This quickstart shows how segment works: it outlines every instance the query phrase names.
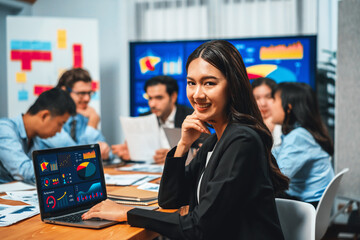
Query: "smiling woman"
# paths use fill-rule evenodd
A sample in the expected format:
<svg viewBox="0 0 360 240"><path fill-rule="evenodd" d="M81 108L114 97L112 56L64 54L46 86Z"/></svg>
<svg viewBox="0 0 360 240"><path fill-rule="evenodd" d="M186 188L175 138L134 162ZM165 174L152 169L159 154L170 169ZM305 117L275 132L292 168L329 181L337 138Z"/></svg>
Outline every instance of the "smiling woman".
<svg viewBox="0 0 360 240"><path fill-rule="evenodd" d="M197 58L189 64L188 70L187 83L187 96L196 113L197 117L203 122L209 122L220 136L224 129L225 125L228 121L226 111L227 99L226 95L228 86L227 81L223 74L216 68L201 58Z"/></svg>
<svg viewBox="0 0 360 240"><path fill-rule="evenodd" d="M225 41L218 40L204 43L195 50L189 57L186 65L187 73L187 96L194 109L194 113L187 116L182 125L182 132L177 147L173 148L167 155L159 192L159 205L163 208L179 208L189 204L189 212L185 215L135 209L119 205L110 201L106 201L97 205L84 215L84 219L96 217L126 221L133 226L146 228L171 238L180 239L284 239L278 219L274 196L275 192L285 190L288 186L288 178L281 174L271 154L272 140L271 134L264 124L252 92L243 61L240 54L233 45ZM212 124L216 133L208 137L191 162L185 166L188 152L193 142L204 132L208 133L207 124Z"/></svg>

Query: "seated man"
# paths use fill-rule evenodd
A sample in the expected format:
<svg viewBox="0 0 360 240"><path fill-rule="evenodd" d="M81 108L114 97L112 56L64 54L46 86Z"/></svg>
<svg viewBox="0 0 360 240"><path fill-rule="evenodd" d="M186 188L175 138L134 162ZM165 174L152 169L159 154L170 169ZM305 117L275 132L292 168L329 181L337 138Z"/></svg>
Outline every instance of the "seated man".
<svg viewBox="0 0 360 240"><path fill-rule="evenodd" d="M175 79L169 76L157 76L148 80L145 84L144 89L148 97L148 104L151 110L141 115L148 115L153 113L157 116L160 127L175 128L181 128L182 123L188 114L192 114L193 109L187 107L182 105L177 104L178 91L178 87L177 83ZM124 160L130 160L130 155L126 143L123 144L113 145L112 148L113 153L119 156ZM169 150L168 148L163 148L165 149L160 149L155 152L154 159L155 163L164 163L166 155ZM164 133L161 140L167 141Z"/></svg>
<svg viewBox="0 0 360 240"><path fill-rule="evenodd" d="M56 133L61 131L63 125L71 115L76 115L76 108L74 102L68 93L60 89L51 89L51 90L43 92L25 114L21 114L15 118L6 118L0 119L0 183L3 183L16 180L22 180L30 183L34 183L35 179L31 153L36 149L40 149L44 148L40 139L54 136Z"/></svg>
<svg viewBox="0 0 360 240"><path fill-rule="evenodd" d="M101 152L102 159L105 160L113 157L109 146L105 141L105 139L100 130L97 130L100 118L93 107L89 106L90 99L93 93L92 88L92 80L88 71L80 68L75 68L67 71L61 76L56 87L69 92L76 105L77 114L69 119L64 125L61 133L50 139L48 139L44 142L48 147L71 146L73 145L99 143Z"/></svg>

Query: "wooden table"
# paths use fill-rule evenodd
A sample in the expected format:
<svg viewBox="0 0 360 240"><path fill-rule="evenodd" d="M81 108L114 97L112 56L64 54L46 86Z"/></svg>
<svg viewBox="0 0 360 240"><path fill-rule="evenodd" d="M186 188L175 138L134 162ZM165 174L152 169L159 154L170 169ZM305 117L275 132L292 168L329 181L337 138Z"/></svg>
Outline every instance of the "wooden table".
<svg viewBox="0 0 360 240"><path fill-rule="evenodd" d="M110 240L115 239L119 240L123 239L140 240L152 239L158 236L158 234L154 232L141 228L132 227L125 223L121 223L105 228L99 230L82 228L64 226L51 224L47 224L41 221L40 214L27 219L7 227L0 227L0 240L11 239L21 240L24 239L59 239L63 240L72 239L78 239L76 240L84 239L88 240L95 239L99 240L104 239ZM0 199L0 203L11 205L23 205L23 202L16 202L8 200ZM109 174L114 174L127 173L125 172L120 172L111 168L105 168L105 172ZM113 186L106 188L115 188Z"/></svg>

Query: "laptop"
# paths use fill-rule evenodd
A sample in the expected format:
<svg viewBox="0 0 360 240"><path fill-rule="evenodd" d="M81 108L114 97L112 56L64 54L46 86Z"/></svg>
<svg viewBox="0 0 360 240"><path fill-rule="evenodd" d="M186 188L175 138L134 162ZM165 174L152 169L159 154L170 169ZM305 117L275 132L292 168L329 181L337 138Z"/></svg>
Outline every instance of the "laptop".
<svg viewBox="0 0 360 240"><path fill-rule="evenodd" d="M165 127L163 128L168 141L171 148L176 147L181 137L181 128L165 128Z"/></svg>
<svg viewBox="0 0 360 240"><path fill-rule="evenodd" d="M111 221L99 219L94 219L83 221L80 216L93 206L107 198L106 187L100 151L98 143L90 145L85 145L61 148L57 148L42 150L35 150L32 154L34 166L37 190L39 202L41 218L43 222L70 226L90 228L101 228L118 223L115 221Z"/></svg>

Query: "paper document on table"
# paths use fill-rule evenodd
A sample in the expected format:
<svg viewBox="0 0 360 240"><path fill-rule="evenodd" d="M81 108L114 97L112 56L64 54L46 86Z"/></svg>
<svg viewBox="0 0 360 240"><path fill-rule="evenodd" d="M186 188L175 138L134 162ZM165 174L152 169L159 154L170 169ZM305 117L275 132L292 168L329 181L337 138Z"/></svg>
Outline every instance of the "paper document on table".
<svg viewBox="0 0 360 240"><path fill-rule="evenodd" d="M8 205L0 204L0 227L7 226L13 224L22 220L33 216L39 214L39 208L36 206L23 205L21 206L12 206Z"/></svg>
<svg viewBox="0 0 360 240"><path fill-rule="evenodd" d="M38 203L37 191L35 190L31 190L33 191L13 191L15 192L10 191L5 193L8 194L1 197L3 199L18 201L21 201L34 206L38 206L39 202Z"/></svg>
<svg viewBox="0 0 360 240"><path fill-rule="evenodd" d="M105 181L107 185L127 186L132 185L137 185L142 184L145 182L147 182L155 179L160 177L160 175L137 174L127 174L113 175L105 174Z"/></svg>
<svg viewBox="0 0 360 240"><path fill-rule="evenodd" d="M135 164L131 166L125 166L118 168L117 169L117 170L122 171L128 171L143 172L160 173L162 173L164 168L164 165L152 164Z"/></svg>
<svg viewBox="0 0 360 240"><path fill-rule="evenodd" d="M159 190L160 185L158 184L146 182L147 183L141 184L141 185L137 187L139 189L151 191L158 192Z"/></svg>
<svg viewBox="0 0 360 240"><path fill-rule="evenodd" d="M145 116L137 117L120 117L120 121L124 134L127 144L131 160L136 161L145 161L148 163L152 163L154 154L155 156L155 151L161 148L160 139L160 132L157 118L155 114Z"/></svg>
<svg viewBox="0 0 360 240"><path fill-rule="evenodd" d="M15 191L29 190L36 189L36 187L35 185L31 185L23 182L17 181L19 182L8 183L4 184L0 184L0 192Z"/></svg>

